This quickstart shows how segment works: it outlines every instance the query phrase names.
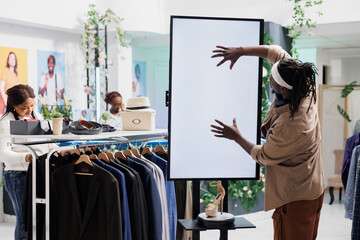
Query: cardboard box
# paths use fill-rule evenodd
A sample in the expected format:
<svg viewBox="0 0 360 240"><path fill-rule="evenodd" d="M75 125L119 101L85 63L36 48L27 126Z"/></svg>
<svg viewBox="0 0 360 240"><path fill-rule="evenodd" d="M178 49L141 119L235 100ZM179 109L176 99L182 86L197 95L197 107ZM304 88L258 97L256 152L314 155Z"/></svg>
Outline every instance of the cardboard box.
<svg viewBox="0 0 360 240"><path fill-rule="evenodd" d="M46 132L42 129L40 125L40 121L29 121L15 120L11 120L10 123L10 134L17 135L37 135L52 134L52 129L47 132ZM62 133L64 134L68 134L69 132L69 121L63 121L63 128Z"/></svg>
<svg viewBox="0 0 360 240"><path fill-rule="evenodd" d="M155 111L125 111L121 113L122 119L122 130L127 131L145 131L154 130L155 128Z"/></svg>

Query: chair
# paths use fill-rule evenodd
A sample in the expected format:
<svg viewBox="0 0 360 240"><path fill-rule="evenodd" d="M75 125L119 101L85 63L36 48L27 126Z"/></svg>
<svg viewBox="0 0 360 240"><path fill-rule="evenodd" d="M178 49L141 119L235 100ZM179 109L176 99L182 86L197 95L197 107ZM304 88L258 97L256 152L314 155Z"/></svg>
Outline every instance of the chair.
<svg viewBox="0 0 360 240"><path fill-rule="evenodd" d="M343 160L344 153L344 149L336 149L338 150L334 150L335 158L335 170L334 173L336 174L328 178L329 191L330 197L330 205L332 204L334 200L334 196L333 192L335 187L338 187L339 189L339 201L341 201L342 193L343 186L341 178L341 172Z"/></svg>

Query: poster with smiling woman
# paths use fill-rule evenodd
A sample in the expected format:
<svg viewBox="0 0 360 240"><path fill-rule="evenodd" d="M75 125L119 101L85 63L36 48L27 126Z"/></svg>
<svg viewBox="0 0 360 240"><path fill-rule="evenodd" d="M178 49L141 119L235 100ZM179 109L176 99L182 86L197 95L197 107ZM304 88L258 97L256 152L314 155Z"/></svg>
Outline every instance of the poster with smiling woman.
<svg viewBox="0 0 360 240"><path fill-rule="evenodd" d="M6 91L13 86L20 83L24 84L28 84L27 55L27 49L22 49L7 47L0 47L0 115L6 111L6 104L7 100Z"/></svg>

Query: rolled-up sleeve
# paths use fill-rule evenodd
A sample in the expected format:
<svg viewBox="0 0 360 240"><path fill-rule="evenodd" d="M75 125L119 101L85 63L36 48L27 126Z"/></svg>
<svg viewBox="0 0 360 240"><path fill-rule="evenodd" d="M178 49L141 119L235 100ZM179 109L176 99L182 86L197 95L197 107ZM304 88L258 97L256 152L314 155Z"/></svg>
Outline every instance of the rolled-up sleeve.
<svg viewBox="0 0 360 240"><path fill-rule="evenodd" d="M275 63L283 58L291 58L291 56L284 50L279 46L277 45L271 45L269 48L268 53L266 59L271 63Z"/></svg>

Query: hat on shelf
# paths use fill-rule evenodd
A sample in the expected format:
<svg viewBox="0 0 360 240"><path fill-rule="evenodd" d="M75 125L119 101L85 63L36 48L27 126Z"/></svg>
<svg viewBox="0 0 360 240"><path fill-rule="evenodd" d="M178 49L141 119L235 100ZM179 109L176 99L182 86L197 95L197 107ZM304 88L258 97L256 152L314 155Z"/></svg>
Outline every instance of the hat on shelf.
<svg viewBox="0 0 360 240"><path fill-rule="evenodd" d="M146 131L155 129L155 115L156 111L151 108L149 98L145 97L137 97L133 98L129 98L127 102L127 106L124 112L122 112L122 129L125 131L130 130L137 131L141 130Z"/></svg>
<svg viewBox="0 0 360 240"><path fill-rule="evenodd" d="M135 97L133 98L129 98L127 102L127 106L125 110L126 111L155 111L155 110L151 108L149 98L147 97Z"/></svg>

